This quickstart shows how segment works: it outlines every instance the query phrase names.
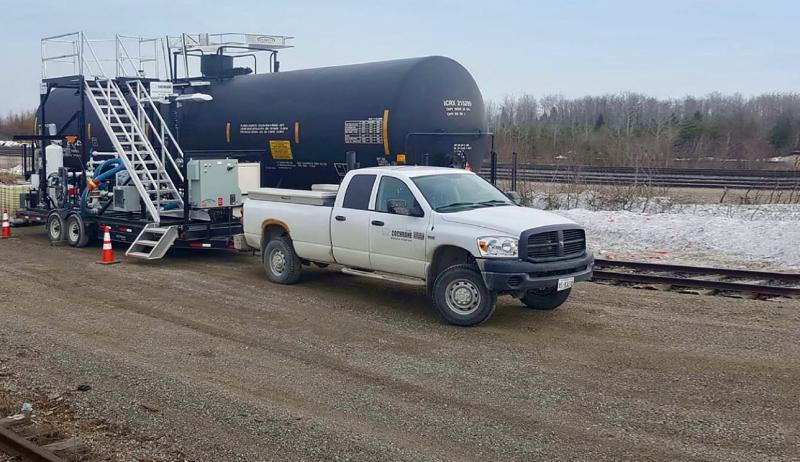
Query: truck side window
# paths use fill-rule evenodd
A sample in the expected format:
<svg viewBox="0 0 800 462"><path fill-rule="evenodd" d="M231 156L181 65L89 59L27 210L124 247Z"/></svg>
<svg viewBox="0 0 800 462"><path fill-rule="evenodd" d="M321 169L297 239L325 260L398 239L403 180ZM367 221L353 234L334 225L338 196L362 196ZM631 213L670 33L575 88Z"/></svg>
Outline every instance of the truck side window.
<svg viewBox="0 0 800 462"><path fill-rule="evenodd" d="M367 210L369 205L372 189L377 175L354 175L349 183L344 199L342 207L350 209Z"/></svg>
<svg viewBox="0 0 800 462"><path fill-rule="evenodd" d="M379 212L410 216L422 216L422 210L406 183L396 178L388 176L383 176L380 183L377 194L375 210Z"/></svg>

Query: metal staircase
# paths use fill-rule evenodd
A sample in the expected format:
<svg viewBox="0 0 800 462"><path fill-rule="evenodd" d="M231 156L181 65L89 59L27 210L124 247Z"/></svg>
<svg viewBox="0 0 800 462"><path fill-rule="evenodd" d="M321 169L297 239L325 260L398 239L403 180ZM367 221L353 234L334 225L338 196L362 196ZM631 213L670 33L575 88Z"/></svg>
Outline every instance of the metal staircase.
<svg viewBox="0 0 800 462"><path fill-rule="evenodd" d="M154 223L159 224L162 211L170 209L182 209L184 205L182 195L175 185L171 175L182 184L183 178L179 164L183 162L183 153L166 125L143 83L139 80L123 81L127 91L127 96L114 79L86 80L86 94L114 147L117 155L125 166L145 205L148 214ZM156 126L151 119L147 109L160 122Z"/></svg>
<svg viewBox="0 0 800 462"><path fill-rule="evenodd" d="M172 246L178 236L178 226L161 227L154 223L145 226L139 235L126 252L126 256L136 257L149 260L162 258Z"/></svg>

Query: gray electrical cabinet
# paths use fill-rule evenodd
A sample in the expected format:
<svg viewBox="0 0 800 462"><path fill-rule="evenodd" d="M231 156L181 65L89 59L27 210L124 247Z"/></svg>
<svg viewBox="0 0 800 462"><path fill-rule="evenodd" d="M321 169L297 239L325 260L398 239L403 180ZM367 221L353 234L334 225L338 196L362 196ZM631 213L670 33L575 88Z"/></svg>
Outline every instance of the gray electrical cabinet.
<svg viewBox="0 0 800 462"><path fill-rule="evenodd" d="M131 185L127 186L116 186L113 190L113 211L134 212L140 212L141 210L140 196L135 186Z"/></svg>
<svg viewBox="0 0 800 462"><path fill-rule="evenodd" d="M241 193L238 181L238 161L234 159L193 159L187 163L187 176L189 191L189 205L193 208L208 208L237 206L242 204Z"/></svg>

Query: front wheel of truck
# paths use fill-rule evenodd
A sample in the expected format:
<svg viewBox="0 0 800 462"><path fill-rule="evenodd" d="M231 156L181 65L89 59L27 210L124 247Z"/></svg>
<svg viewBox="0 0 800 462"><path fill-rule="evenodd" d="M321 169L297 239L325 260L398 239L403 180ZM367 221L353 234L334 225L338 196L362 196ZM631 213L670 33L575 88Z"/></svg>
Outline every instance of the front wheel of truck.
<svg viewBox="0 0 800 462"><path fill-rule="evenodd" d="M432 293L434 305L441 316L449 323L461 326L472 326L477 325L489 319L495 310L497 294L488 290L479 271L473 265L454 265L441 272L435 280Z"/></svg>
<svg viewBox="0 0 800 462"><path fill-rule="evenodd" d="M529 290L522 296L521 301L529 308L539 310L554 310L563 304L568 298L572 288L560 291L553 287L550 288Z"/></svg>
<svg viewBox="0 0 800 462"><path fill-rule="evenodd" d="M295 252L291 239L286 236L279 236L272 239L266 246L262 254L262 260L267 275L270 281L281 284L294 284L299 280L301 271L301 260Z"/></svg>

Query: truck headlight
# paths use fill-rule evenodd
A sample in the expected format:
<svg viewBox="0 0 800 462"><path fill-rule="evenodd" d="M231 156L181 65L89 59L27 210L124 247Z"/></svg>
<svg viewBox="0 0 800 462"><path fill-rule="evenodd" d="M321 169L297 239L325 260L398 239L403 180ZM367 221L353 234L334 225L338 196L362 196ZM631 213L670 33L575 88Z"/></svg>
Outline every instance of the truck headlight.
<svg viewBox="0 0 800 462"><path fill-rule="evenodd" d="M514 257L518 256L518 242L517 238L502 236L491 236L479 238L477 241L478 247L481 255L487 257Z"/></svg>

